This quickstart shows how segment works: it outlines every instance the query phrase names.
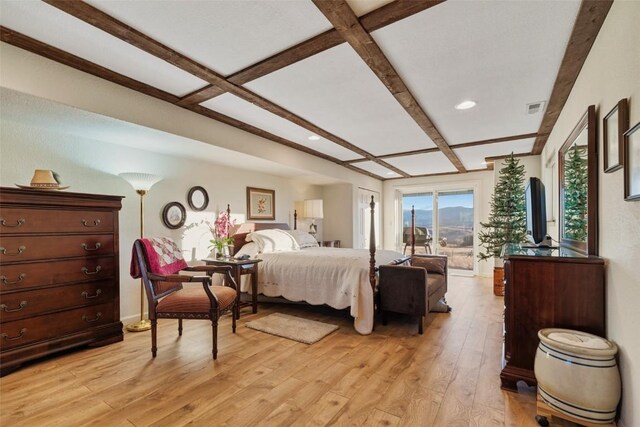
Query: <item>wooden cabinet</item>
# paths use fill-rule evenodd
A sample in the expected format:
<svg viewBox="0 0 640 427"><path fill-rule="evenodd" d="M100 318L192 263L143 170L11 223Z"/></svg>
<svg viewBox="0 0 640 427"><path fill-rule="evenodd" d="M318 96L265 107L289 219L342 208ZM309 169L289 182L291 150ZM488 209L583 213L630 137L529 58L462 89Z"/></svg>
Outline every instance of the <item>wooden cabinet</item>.
<svg viewBox="0 0 640 427"><path fill-rule="evenodd" d="M121 207L121 197L73 193L57 191L0 188L0 375L16 370L24 362L80 345L102 345L122 340L122 324L119 317L118 213Z"/></svg>
<svg viewBox="0 0 640 427"><path fill-rule="evenodd" d="M584 256L567 249L526 249L519 245L507 245L503 254L505 259L505 329L503 359L503 368L500 376L502 389L517 390L516 382L522 380L531 385L536 385L534 370L534 359L539 340L537 334L538 330L552 327L574 329L605 337L605 265L603 259L595 256Z"/></svg>
<svg viewBox="0 0 640 427"><path fill-rule="evenodd" d="M340 248L341 246L341 241L339 240L325 240L327 241L323 241L319 242L321 247L333 247Z"/></svg>

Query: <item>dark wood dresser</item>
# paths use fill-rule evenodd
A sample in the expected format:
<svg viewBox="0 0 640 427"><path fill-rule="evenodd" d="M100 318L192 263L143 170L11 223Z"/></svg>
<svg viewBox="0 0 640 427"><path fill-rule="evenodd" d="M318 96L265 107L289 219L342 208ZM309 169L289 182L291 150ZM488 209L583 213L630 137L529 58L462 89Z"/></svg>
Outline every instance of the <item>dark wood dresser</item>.
<svg viewBox="0 0 640 427"><path fill-rule="evenodd" d="M0 376L11 372L27 361L59 351L82 345L102 345L122 340L122 324L119 317L118 213L121 207L121 197L42 190L25 190L10 188L0 188Z"/></svg>
<svg viewBox="0 0 640 427"><path fill-rule="evenodd" d="M528 249L518 245L510 244L505 246L503 253L505 273L505 307L503 368L500 374L502 389L517 390L516 382L522 380L531 385L536 385L534 370L535 353L539 342L537 330L553 327L579 330L605 337L605 264L603 259L595 256L586 256L565 248L555 249Z"/></svg>

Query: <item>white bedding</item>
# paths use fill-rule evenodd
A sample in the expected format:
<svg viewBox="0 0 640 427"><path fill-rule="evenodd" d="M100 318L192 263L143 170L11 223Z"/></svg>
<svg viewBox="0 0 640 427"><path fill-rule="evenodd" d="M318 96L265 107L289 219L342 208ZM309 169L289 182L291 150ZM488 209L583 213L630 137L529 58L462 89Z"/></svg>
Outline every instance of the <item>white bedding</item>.
<svg viewBox="0 0 640 427"><path fill-rule="evenodd" d="M351 307L350 312L354 319L354 327L360 334L368 334L372 332L374 316L373 307L373 294L369 280L369 250L357 249L318 247L288 252L270 253L260 253L257 257L263 260L259 265L258 292L271 297L283 297L291 301L303 301L315 305L326 304L337 309ZM376 254L376 265L386 264L402 256L398 251L378 250ZM251 292L249 283L243 279L241 287L243 292Z"/></svg>

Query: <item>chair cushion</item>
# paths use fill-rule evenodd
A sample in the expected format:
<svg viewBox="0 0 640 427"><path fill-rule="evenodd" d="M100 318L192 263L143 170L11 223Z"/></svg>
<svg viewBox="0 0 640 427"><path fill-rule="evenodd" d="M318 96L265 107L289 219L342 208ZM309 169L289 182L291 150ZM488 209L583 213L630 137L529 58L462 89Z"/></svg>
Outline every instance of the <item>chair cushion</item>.
<svg viewBox="0 0 640 427"><path fill-rule="evenodd" d="M430 296L441 289L445 284L445 278L443 275L435 274L428 274L427 277L428 292L428 296Z"/></svg>
<svg viewBox="0 0 640 427"><path fill-rule="evenodd" d="M156 308L156 312L185 313L209 313L211 306L209 298L202 287L191 287L180 290L171 294L159 301ZM224 310L230 306L236 300L236 291L230 287L222 286L212 286L211 289L218 299L220 311Z"/></svg>
<svg viewBox="0 0 640 427"><path fill-rule="evenodd" d="M442 258L436 257L429 257L413 256L411 260L411 265L424 268L430 273L442 274L442 275L446 274L445 272L446 264L446 260Z"/></svg>

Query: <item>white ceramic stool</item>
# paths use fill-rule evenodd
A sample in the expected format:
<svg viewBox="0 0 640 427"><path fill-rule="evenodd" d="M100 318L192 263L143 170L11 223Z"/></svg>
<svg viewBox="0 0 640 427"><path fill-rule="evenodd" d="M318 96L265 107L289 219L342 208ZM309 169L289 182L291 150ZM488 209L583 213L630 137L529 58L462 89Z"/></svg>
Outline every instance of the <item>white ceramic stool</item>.
<svg viewBox="0 0 640 427"><path fill-rule="evenodd" d="M617 346L604 338L578 331L554 328L539 330L538 335L540 340L535 359L535 373L538 385L539 396L544 404L575 422L587 425L612 423L616 414L616 410L621 394L621 386L618 368L615 358ZM539 424L545 424L538 419Z"/></svg>

